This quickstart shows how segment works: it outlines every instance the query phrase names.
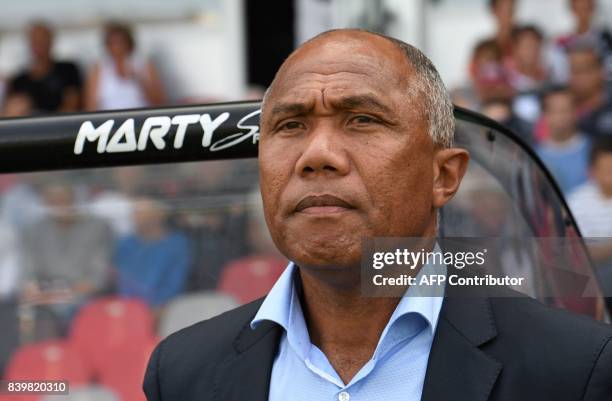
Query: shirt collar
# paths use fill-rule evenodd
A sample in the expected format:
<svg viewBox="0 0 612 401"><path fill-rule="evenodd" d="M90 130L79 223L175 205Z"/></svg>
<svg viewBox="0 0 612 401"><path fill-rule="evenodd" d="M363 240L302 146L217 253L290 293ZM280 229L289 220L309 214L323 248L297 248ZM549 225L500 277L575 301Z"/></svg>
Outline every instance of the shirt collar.
<svg viewBox="0 0 612 401"><path fill-rule="evenodd" d="M300 326L304 326L302 310L294 288L294 273L298 270L294 262L290 262L267 295L250 325L253 330L261 321L267 320L277 323L289 333L289 327L298 321ZM444 284L439 286L411 286L399 302L384 331L383 336L398 319L414 312L424 318L433 334L436 328L445 290ZM439 265L427 262L419 271L416 283L420 282L420 277L427 274L447 274L447 265ZM442 252L436 243L434 252ZM302 315L300 320L296 314Z"/></svg>

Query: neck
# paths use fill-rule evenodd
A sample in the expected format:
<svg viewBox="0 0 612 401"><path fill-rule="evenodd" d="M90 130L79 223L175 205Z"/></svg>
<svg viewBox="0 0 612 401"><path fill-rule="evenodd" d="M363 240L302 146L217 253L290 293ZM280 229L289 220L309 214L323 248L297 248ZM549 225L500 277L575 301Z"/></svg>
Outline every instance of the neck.
<svg viewBox="0 0 612 401"><path fill-rule="evenodd" d="M165 229L161 227L147 227L147 229L142 231L140 235L144 240L149 241L155 241L160 239L164 237L165 233Z"/></svg>
<svg viewBox="0 0 612 401"><path fill-rule="evenodd" d="M587 33L590 29L591 24L591 20L589 19L580 19L577 21L576 32L579 34L583 34Z"/></svg>
<svg viewBox="0 0 612 401"><path fill-rule="evenodd" d="M372 356L383 331L399 302L400 298L371 298L362 296L359 284L355 287L340 287L323 281L306 269L300 268L300 276L302 280L304 298L303 303L304 313L312 343L319 347L328 358L344 382L347 383Z"/></svg>
<svg viewBox="0 0 612 401"><path fill-rule="evenodd" d="M30 69L31 73L35 76L41 76L46 74L49 70L51 66L52 62L50 58L36 58L33 63Z"/></svg>
<svg viewBox="0 0 612 401"><path fill-rule="evenodd" d="M576 133L575 129L571 129L567 130L561 131L554 133L556 134L549 137L551 142L555 144L562 145L567 143L574 139L576 137Z"/></svg>

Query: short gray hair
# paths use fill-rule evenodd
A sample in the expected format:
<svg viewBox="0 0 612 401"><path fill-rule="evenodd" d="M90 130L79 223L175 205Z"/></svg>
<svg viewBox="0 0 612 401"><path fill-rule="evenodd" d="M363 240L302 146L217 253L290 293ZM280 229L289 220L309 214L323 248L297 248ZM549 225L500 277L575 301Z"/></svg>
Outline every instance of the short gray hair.
<svg viewBox="0 0 612 401"><path fill-rule="evenodd" d="M360 29L349 29L347 30L365 32L387 39L398 47L404 54L408 62L414 69L416 74L409 91L418 99L422 99L422 107L428 121L429 134L435 144L444 148L449 148L453 146L455 123L451 98L437 70L429 58L417 48L398 39L374 32ZM306 42L306 43L331 33L348 29L335 29L326 31L317 35ZM262 109L270 90L268 87L262 101Z"/></svg>

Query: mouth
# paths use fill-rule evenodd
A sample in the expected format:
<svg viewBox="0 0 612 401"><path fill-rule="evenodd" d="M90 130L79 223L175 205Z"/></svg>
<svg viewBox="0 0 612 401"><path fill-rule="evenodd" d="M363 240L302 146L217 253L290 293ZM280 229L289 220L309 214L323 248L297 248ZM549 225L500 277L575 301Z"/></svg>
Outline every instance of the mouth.
<svg viewBox="0 0 612 401"><path fill-rule="evenodd" d="M345 212L354 208L352 205L342 199L332 195L324 194L325 195L308 196L302 199L297 205L295 209L296 212L311 214L328 214Z"/></svg>

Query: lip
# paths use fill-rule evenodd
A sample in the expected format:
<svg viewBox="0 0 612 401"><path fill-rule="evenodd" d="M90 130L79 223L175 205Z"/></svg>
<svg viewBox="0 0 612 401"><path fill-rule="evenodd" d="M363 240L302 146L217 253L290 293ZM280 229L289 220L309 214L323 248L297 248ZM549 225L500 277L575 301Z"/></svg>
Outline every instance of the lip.
<svg viewBox="0 0 612 401"><path fill-rule="evenodd" d="M299 201L295 209L296 212L311 214L323 214L340 213L354 208L350 203L336 196L329 194L323 194L321 195L310 195L305 197Z"/></svg>

